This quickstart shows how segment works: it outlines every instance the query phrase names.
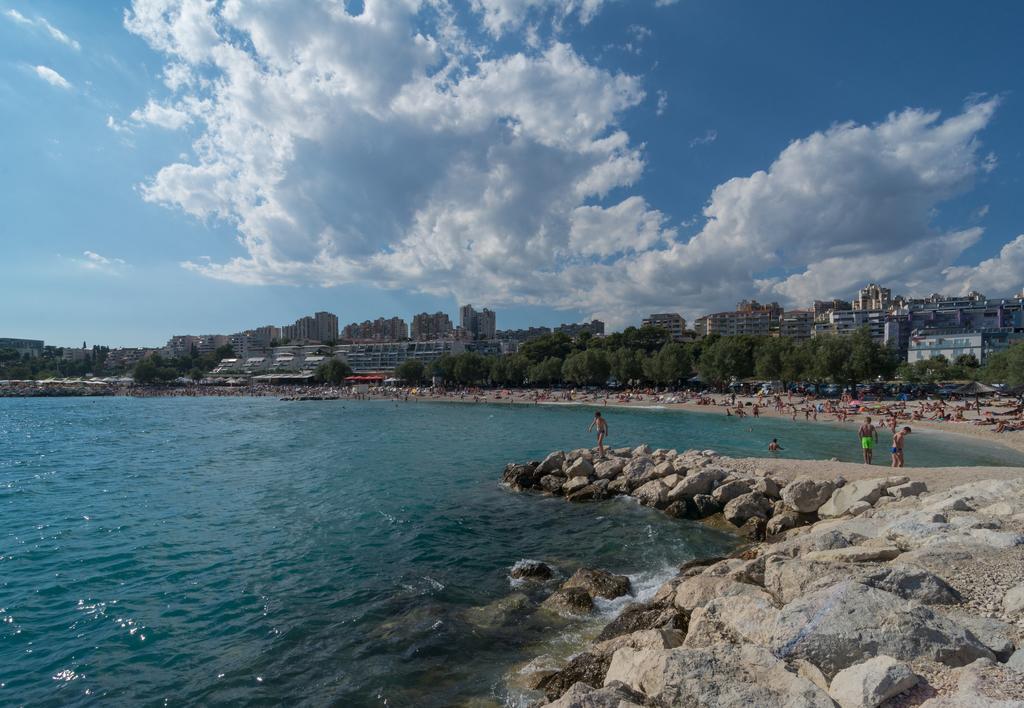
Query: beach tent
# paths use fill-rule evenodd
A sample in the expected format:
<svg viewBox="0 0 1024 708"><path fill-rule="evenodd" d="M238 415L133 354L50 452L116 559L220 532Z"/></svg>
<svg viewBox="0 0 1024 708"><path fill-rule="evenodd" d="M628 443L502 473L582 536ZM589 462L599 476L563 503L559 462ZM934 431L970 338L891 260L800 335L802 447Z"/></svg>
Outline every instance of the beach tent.
<svg viewBox="0 0 1024 708"><path fill-rule="evenodd" d="M990 395L999 393L999 390L994 387L977 381L973 381L955 389L951 392L958 395Z"/></svg>

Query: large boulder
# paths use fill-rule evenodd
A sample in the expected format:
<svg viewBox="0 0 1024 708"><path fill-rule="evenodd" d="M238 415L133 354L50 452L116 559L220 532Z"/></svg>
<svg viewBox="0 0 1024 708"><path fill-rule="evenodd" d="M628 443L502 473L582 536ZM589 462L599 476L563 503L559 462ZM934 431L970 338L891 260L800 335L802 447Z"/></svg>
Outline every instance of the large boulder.
<svg viewBox="0 0 1024 708"><path fill-rule="evenodd" d="M834 482L827 480L816 480L809 477L799 477L783 487L780 494L782 501L793 511L801 513L815 513L825 502L830 499L835 489Z"/></svg>
<svg viewBox="0 0 1024 708"><path fill-rule="evenodd" d="M823 518L833 518L846 515L853 506L861 502L872 505L887 491L888 480L884 478L853 481L834 491L830 499L818 509L818 514Z"/></svg>
<svg viewBox="0 0 1024 708"><path fill-rule="evenodd" d="M609 498L610 494L608 480L598 480L566 495L566 499L571 502L579 502L598 501Z"/></svg>
<svg viewBox="0 0 1024 708"><path fill-rule="evenodd" d="M913 600L930 605L953 605L962 602L961 594L941 578L926 570L907 565L897 564L865 569L858 577L861 582L872 587L890 592L906 600Z"/></svg>
<svg viewBox="0 0 1024 708"><path fill-rule="evenodd" d="M560 472L565 461L565 453L562 451L556 451L549 454L540 464L537 468L538 475L549 474L555 472Z"/></svg>
<svg viewBox="0 0 1024 708"><path fill-rule="evenodd" d="M1020 614L1024 614L1024 582L1007 590L1003 598L1002 603L1004 612L1010 617L1014 617Z"/></svg>
<svg viewBox="0 0 1024 708"><path fill-rule="evenodd" d="M541 687L549 701L557 700L575 683L580 682L593 686L601 686L604 682L605 676L611 660L611 656L585 652L574 657L567 666L546 680Z"/></svg>
<svg viewBox="0 0 1024 708"><path fill-rule="evenodd" d="M594 467L590 460L584 457L578 457L570 464L565 468L566 476L571 479L577 477L591 477L594 473Z"/></svg>
<svg viewBox="0 0 1024 708"><path fill-rule="evenodd" d="M574 684L557 700L548 704L548 708L641 708L647 704L646 697L618 682L614 682L601 688L595 688L581 681Z"/></svg>
<svg viewBox="0 0 1024 708"><path fill-rule="evenodd" d="M727 475L724 470L708 468L690 473L669 492L669 501L676 501L692 497L698 494L710 494L714 487Z"/></svg>
<svg viewBox="0 0 1024 708"><path fill-rule="evenodd" d="M754 481L750 479L738 479L727 481L713 490L711 494L712 498L719 504L723 506L735 498L752 491L754 485Z"/></svg>
<svg viewBox="0 0 1024 708"><path fill-rule="evenodd" d="M778 481L771 477L765 476L757 479L754 483L752 490L763 494L767 497L773 500L779 500L781 497L781 492L782 484Z"/></svg>
<svg viewBox="0 0 1024 708"><path fill-rule="evenodd" d="M674 602L676 607L685 610L691 610L697 607L701 607L717 597L740 595L771 601L771 597L762 588L746 583L742 583L725 576L718 576L698 575L686 579L678 585L675 593Z"/></svg>
<svg viewBox="0 0 1024 708"><path fill-rule="evenodd" d="M632 495L638 499L641 503L647 506L660 507L666 505L666 495L669 490L663 482L659 479L654 479L640 486L633 490Z"/></svg>
<svg viewBox="0 0 1024 708"><path fill-rule="evenodd" d="M610 480L621 474L626 463L620 458L612 458L607 460L599 461L594 467L594 474L599 479L606 479Z"/></svg>
<svg viewBox="0 0 1024 708"><path fill-rule="evenodd" d="M704 648L678 648L667 650L637 650L623 648L615 652L605 677L605 685L619 681L653 699L657 705L702 706L785 706L789 708L833 708L833 702L822 689L797 674L765 648L751 645L720 644Z"/></svg>
<svg viewBox="0 0 1024 708"><path fill-rule="evenodd" d="M962 612L951 612L946 616L967 629L983 644L990 649L999 661L1007 661L1015 650L1016 627L998 619Z"/></svg>
<svg viewBox="0 0 1024 708"><path fill-rule="evenodd" d="M828 678L848 667L882 653L907 661L926 659L952 666L961 666L980 658L992 658L992 654L976 637L959 625L918 604L905 601L893 594L852 581L844 581L797 598L781 609L770 646L777 656L805 659L818 666Z"/></svg>
<svg viewBox="0 0 1024 708"><path fill-rule="evenodd" d="M601 597L607 599L613 599L630 593L631 589L629 578L622 575L616 575L603 570L584 567L577 570L560 588L564 589L580 588L593 597Z"/></svg>
<svg viewBox="0 0 1024 708"><path fill-rule="evenodd" d="M610 657L620 648L628 647L635 650L656 649L669 649L681 646L686 635L682 632L674 629L648 629L622 635L607 640L596 642L593 646L593 652Z"/></svg>
<svg viewBox="0 0 1024 708"><path fill-rule="evenodd" d="M718 513L721 511L721 507L710 494L698 494L683 502L675 502L678 503L684 503L686 510L685 514L686 518L698 520L703 519Z"/></svg>
<svg viewBox="0 0 1024 708"><path fill-rule="evenodd" d="M648 471L653 469L657 465L651 457L635 457L624 466L621 478L626 479L630 491L649 480Z"/></svg>
<svg viewBox="0 0 1024 708"><path fill-rule="evenodd" d="M735 526L741 526L751 518L758 518L767 520L773 508L772 502L762 494L755 492L749 492L733 499L724 505L723 512L726 519Z"/></svg>
<svg viewBox="0 0 1024 708"><path fill-rule="evenodd" d="M540 486L543 490L553 494L561 494L562 486L565 482L565 478L563 477L552 474L546 474L539 481Z"/></svg>
<svg viewBox="0 0 1024 708"><path fill-rule="evenodd" d="M562 486L561 489L562 494L567 495L582 489L590 484L589 479L585 476L570 476Z"/></svg>
<svg viewBox="0 0 1024 708"><path fill-rule="evenodd" d="M602 629L595 641L601 642L620 636L644 630L657 629L671 629L686 632L690 613L675 607L670 598L659 602L641 603L634 603L629 605L611 622Z"/></svg>
<svg viewBox="0 0 1024 708"><path fill-rule="evenodd" d="M746 643L764 645L770 642L779 611L766 595L759 597L752 595L734 595L715 598L702 607L695 608L692 612L684 646L692 648L712 646L724 642L739 644Z"/></svg>
<svg viewBox="0 0 1024 708"><path fill-rule="evenodd" d="M928 491L926 483L922 481L909 481L902 484L888 487L887 491L889 495L899 499L918 496Z"/></svg>
<svg viewBox="0 0 1024 708"><path fill-rule="evenodd" d="M519 491L532 488L537 485L542 474L538 472L539 468L535 465L523 464L510 464L505 469L502 475L501 482L515 490Z"/></svg>
<svg viewBox="0 0 1024 708"><path fill-rule="evenodd" d="M532 603L526 595L521 593L514 593L483 606L470 608L465 613L466 621L475 626L485 629L492 629L507 625L520 619L526 612L532 608Z"/></svg>
<svg viewBox="0 0 1024 708"><path fill-rule="evenodd" d="M584 615L592 612L594 607L592 597L585 589L577 587L563 588L556 591L541 603L542 608L564 615Z"/></svg>
<svg viewBox="0 0 1024 708"><path fill-rule="evenodd" d="M890 698L917 685L919 680L910 666L889 656L881 655L838 672L830 684L829 694L843 708L874 708Z"/></svg>

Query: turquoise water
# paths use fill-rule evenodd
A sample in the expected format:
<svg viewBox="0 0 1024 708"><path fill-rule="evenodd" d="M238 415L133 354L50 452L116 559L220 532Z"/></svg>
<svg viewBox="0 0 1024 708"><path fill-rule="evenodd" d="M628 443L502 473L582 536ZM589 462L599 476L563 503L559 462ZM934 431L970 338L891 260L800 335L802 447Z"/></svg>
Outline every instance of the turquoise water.
<svg viewBox="0 0 1024 708"><path fill-rule="evenodd" d="M513 616L507 624L475 625L466 611L509 595L508 567L523 557L548 560L564 575L582 563L630 574L641 593L654 588L669 568L688 558L722 552L734 541L698 524L674 520L620 499L589 506L505 491L496 482L504 464L590 443L588 409L382 402L281 402L269 399L100 399L0 399L0 704L215 704L450 705L481 696L514 701L502 678L508 667L574 638L577 626L536 615ZM611 444L714 448L729 454L759 454L770 437L779 437L793 456L856 458L852 430L765 420L741 422L712 415L610 410ZM1021 455L924 434L908 445L908 462L1022 464Z"/></svg>

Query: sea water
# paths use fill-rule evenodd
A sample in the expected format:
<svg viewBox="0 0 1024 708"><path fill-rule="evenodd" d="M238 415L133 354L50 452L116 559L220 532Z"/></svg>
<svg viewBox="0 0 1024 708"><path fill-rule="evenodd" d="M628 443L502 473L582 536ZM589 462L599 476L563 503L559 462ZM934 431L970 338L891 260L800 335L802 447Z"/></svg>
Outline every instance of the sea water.
<svg viewBox="0 0 1024 708"><path fill-rule="evenodd" d="M637 593L648 594L684 560L726 552L736 540L695 522L672 519L624 499L576 506L555 498L510 492L497 484L504 464L590 444L588 408L365 401L288 402L250 398L0 399L0 704L84 705L167 704L453 705L484 697L498 704L522 701L522 693L506 681L509 669L540 654L566 655L593 627L521 608L505 613L479 609L521 591L538 600L535 591L510 582L509 568L524 557L546 561L564 578L582 564L630 575ZM730 455L759 455L774 436L792 457L859 459L853 429L688 413L608 409L611 445L714 449ZM907 443L908 464L1023 464L1022 455L962 439L922 434ZM599 603L608 618L620 603Z"/></svg>

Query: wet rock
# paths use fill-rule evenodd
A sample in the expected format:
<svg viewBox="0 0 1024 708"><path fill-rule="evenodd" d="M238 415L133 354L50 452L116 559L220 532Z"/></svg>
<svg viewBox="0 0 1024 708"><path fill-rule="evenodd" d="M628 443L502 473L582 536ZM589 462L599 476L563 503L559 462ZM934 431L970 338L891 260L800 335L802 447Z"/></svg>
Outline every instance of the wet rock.
<svg viewBox="0 0 1024 708"><path fill-rule="evenodd" d="M567 500L571 502L580 502L599 501L610 497L609 486L608 480L597 480L566 496Z"/></svg>
<svg viewBox="0 0 1024 708"><path fill-rule="evenodd" d="M512 464L506 467L502 475L501 482L518 491L533 488L538 484L542 474L537 472L536 466L517 464Z"/></svg>
<svg viewBox="0 0 1024 708"><path fill-rule="evenodd" d="M602 686L611 660L611 656L604 656L588 652L584 652L573 658L567 666L549 678L541 687L549 701L557 700L574 684L581 682L590 686Z"/></svg>
<svg viewBox="0 0 1024 708"><path fill-rule="evenodd" d="M521 593L514 593L510 595L483 606L468 609L465 614L466 621L473 625L481 628L490 629L505 626L524 614L533 605L528 597Z"/></svg>
<svg viewBox="0 0 1024 708"><path fill-rule="evenodd" d="M665 507L664 512L668 515L675 518L687 518L687 504L682 501L672 502L672 503Z"/></svg>
<svg viewBox="0 0 1024 708"><path fill-rule="evenodd" d="M562 485L561 490L562 494L569 495L584 488L590 484L589 479L584 476L577 476L575 477L569 477L567 481Z"/></svg>
<svg viewBox="0 0 1024 708"><path fill-rule="evenodd" d="M630 582L627 576L613 574L603 570L584 567L579 569L561 586L563 590L577 588L583 590L593 597L601 597L607 599L612 599L629 594L631 590Z"/></svg>
<svg viewBox="0 0 1024 708"><path fill-rule="evenodd" d="M766 529L767 523L764 518L754 516L747 519L738 530L738 534L742 537L750 541L763 541L766 537Z"/></svg>
<svg viewBox="0 0 1024 708"><path fill-rule="evenodd" d="M628 606L611 622L600 632L595 641L602 642L618 636L651 629L670 629L682 631L684 635L687 629L689 616L688 612L675 607L670 598L669 600L655 603L635 603Z"/></svg>
<svg viewBox="0 0 1024 708"><path fill-rule="evenodd" d="M540 561L525 559L514 564L510 571L510 577L514 579L528 579L532 580L545 581L553 577L553 571L549 565Z"/></svg>
<svg viewBox="0 0 1024 708"><path fill-rule="evenodd" d="M612 682L604 687L596 688L582 682L578 682L569 688L560 699L549 704L549 708L640 708L651 705L643 694L631 689L620 682Z"/></svg>
<svg viewBox="0 0 1024 708"><path fill-rule="evenodd" d="M621 495L628 494L630 490L629 480L624 475L611 481L607 488L608 493L614 495Z"/></svg>
<svg viewBox="0 0 1024 708"><path fill-rule="evenodd" d="M561 494L562 486L565 482L565 478L549 474L542 477L539 482L541 488L545 491L555 494Z"/></svg>
<svg viewBox="0 0 1024 708"><path fill-rule="evenodd" d="M587 591L580 587L560 588L541 603L541 607L560 614L575 615L584 615L592 612L594 607L592 598Z"/></svg>
<svg viewBox="0 0 1024 708"><path fill-rule="evenodd" d="M686 501L686 517L695 520L700 520L721 512L721 507L710 494L698 494Z"/></svg>
<svg viewBox="0 0 1024 708"><path fill-rule="evenodd" d="M638 499L641 503L647 506L658 507L666 506L666 497L668 489L664 483L659 479L655 479L640 486L633 490L632 495Z"/></svg>

